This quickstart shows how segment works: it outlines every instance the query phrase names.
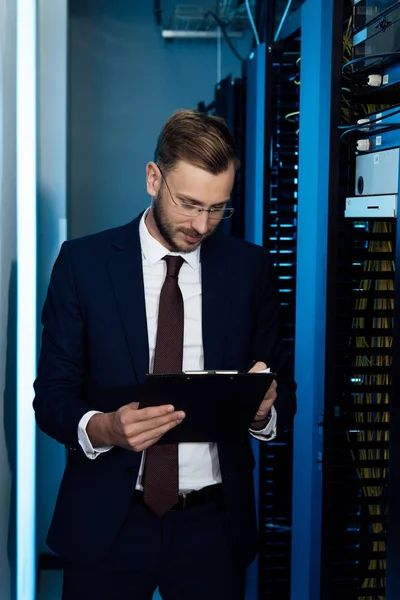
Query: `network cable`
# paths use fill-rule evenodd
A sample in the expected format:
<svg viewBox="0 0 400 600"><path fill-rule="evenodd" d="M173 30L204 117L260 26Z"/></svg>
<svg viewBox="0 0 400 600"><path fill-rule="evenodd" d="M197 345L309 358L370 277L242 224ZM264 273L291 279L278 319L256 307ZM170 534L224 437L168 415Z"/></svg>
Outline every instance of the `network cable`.
<svg viewBox="0 0 400 600"><path fill-rule="evenodd" d="M248 15L249 20L254 34L255 41L257 46L260 45L260 41L259 37L252 14L250 6L249 0L245 0L246 7Z"/></svg>
<svg viewBox="0 0 400 600"><path fill-rule="evenodd" d="M371 129L367 132L365 132L366 135L370 135L377 136L391 131L400 129L400 123L397 123L393 124L383 128L379 127L375 127ZM354 131L361 130L362 126L359 127L361 128L357 128L349 129L343 132L340 137L340 140L343 141L344 137L348 134L353 132Z"/></svg>
<svg viewBox="0 0 400 600"><path fill-rule="evenodd" d="M389 113L384 114L375 120L371 120L370 117L377 114L377 112L367 114L365 118L360 120L361 121L353 124L345 125L341 125L337 128L350 131L354 131L366 128L366 127L370 128L372 125L372 128L376 127L382 121L400 113L400 106L399 109ZM392 110L392 108L396 108L396 106L389 108L384 110Z"/></svg>
<svg viewBox="0 0 400 600"><path fill-rule="evenodd" d="M400 56L400 51L395 52L390 52L377 54L373 54L364 56L353 59L345 63L342 67L342 72L344 72L346 68L354 64L368 60L388 58L392 56ZM380 62L373 65L368 65L367 69L374 66Z"/></svg>
<svg viewBox="0 0 400 600"><path fill-rule="evenodd" d="M226 30L226 26L223 22L218 16L218 15L211 11L205 13L204 18L206 18L209 16L213 17L213 18L221 29L222 32L230 48L235 55L241 62L245 62L245 58L239 54L232 42Z"/></svg>
<svg viewBox="0 0 400 600"><path fill-rule="evenodd" d="M288 0L288 2L277 30L274 37L274 41L275 43L278 39L283 26L286 19L288 15L292 2L292 0Z"/></svg>

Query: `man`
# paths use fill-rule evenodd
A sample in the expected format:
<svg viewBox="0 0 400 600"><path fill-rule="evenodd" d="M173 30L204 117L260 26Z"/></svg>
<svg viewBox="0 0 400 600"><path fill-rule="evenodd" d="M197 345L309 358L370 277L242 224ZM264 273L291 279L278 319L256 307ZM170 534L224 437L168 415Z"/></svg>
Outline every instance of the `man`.
<svg viewBox="0 0 400 600"><path fill-rule="evenodd" d="M257 360L254 370L269 368L278 374L279 392L275 381L267 391L251 426L250 435L270 440L295 412L295 385L287 376L287 358L278 336L278 298L269 255L265 249L214 232L221 220L232 215L228 205L238 163L234 142L223 120L192 111L179 111L163 125L154 159L146 168L147 190L153 200L151 208L128 225L64 244L54 267L42 319L44 329L34 404L38 426L69 449L69 456L48 538L49 546L65 560L63 600L149 600L158 585L164 600L217 599L243 599L245 569L257 554L253 477L254 460L248 438L242 443L155 444L166 432L182 423L186 415L170 405L140 409L137 399L148 372L173 372L208 369L245 369L251 359Z"/></svg>

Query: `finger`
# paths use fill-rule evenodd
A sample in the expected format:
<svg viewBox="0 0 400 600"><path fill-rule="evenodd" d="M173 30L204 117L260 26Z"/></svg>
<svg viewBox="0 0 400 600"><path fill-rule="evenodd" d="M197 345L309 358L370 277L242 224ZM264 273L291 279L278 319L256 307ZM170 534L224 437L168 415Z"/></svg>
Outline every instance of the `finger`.
<svg viewBox="0 0 400 600"><path fill-rule="evenodd" d="M267 417L267 416L270 412L274 403L274 401L269 402L263 401L263 402L260 406L255 416L255 420L262 420Z"/></svg>
<svg viewBox="0 0 400 600"><path fill-rule="evenodd" d="M262 362L260 361L256 363L249 372L255 372L262 371L267 369L267 366L265 362Z"/></svg>
<svg viewBox="0 0 400 600"><path fill-rule="evenodd" d="M266 418L269 414L271 410L271 408L266 408L263 410L259 409L256 414L254 420L262 420Z"/></svg>
<svg viewBox="0 0 400 600"><path fill-rule="evenodd" d="M178 421L182 421L186 416L183 411L175 411L169 414L154 418L143 421L136 421L132 423L125 424L124 432L127 438L131 438L141 434L142 433L150 432L156 430L169 424Z"/></svg>
<svg viewBox="0 0 400 600"><path fill-rule="evenodd" d="M267 412L257 412L254 418L254 421L261 421L265 419L269 413Z"/></svg>
<svg viewBox="0 0 400 600"><path fill-rule="evenodd" d="M148 407L144 408L137 408L140 404L135 402L128 405L135 413L131 415L135 422L147 420L157 418L161 416L167 415L175 410L174 406L169 404L165 405Z"/></svg>
<svg viewBox="0 0 400 600"><path fill-rule="evenodd" d="M272 399L270 400L264 400L261 404L258 409L259 410L257 411L262 413L267 411L270 410L275 401L276 400Z"/></svg>
<svg viewBox="0 0 400 600"><path fill-rule="evenodd" d="M130 449L136 452L141 452L148 449L150 447L156 443L157 443L160 438L152 440L151 440L139 445L135 445L135 447L133 447Z"/></svg>
<svg viewBox="0 0 400 600"><path fill-rule="evenodd" d="M168 423L164 425L148 431L143 432L133 438L128 440L130 444L136 451L140 451L145 448L155 443L166 433L170 430L177 426L181 423L183 419L179 419Z"/></svg>
<svg viewBox="0 0 400 600"><path fill-rule="evenodd" d="M174 412L161 417L151 419L147 421L140 422L141 431L156 431L167 426L171 423L178 422L176 421L182 422L187 415L182 411L174 411Z"/></svg>
<svg viewBox="0 0 400 600"><path fill-rule="evenodd" d="M265 412L266 410L270 410L276 399L276 395L275 397L269 398L264 398L260 405L258 409L259 412Z"/></svg>
<svg viewBox="0 0 400 600"><path fill-rule="evenodd" d="M276 397L277 389L277 382L274 380L269 388L266 393L265 398L266 399L275 395Z"/></svg>
<svg viewBox="0 0 400 600"><path fill-rule="evenodd" d="M271 393L273 394L267 394L263 400L263 402L265 402L269 404L273 404L276 400L277 398L277 394L275 393Z"/></svg>
<svg viewBox="0 0 400 600"><path fill-rule="evenodd" d="M268 399L275 398L277 397L277 393L276 389L272 390L268 390L267 394L266 394L264 399Z"/></svg>

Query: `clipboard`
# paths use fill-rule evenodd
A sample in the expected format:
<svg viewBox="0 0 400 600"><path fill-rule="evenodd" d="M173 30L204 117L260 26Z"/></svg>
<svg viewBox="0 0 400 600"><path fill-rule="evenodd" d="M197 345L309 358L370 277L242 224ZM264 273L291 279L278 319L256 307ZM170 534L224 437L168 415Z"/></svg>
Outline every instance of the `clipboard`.
<svg viewBox="0 0 400 600"><path fill-rule="evenodd" d="M214 442L240 442L248 437L248 429L264 397L276 375L270 372L256 373L246 373L211 371L197 373L192 371L178 374L149 374L141 391L139 401L139 408L169 404L173 404L176 410L184 410L186 417L181 424L166 433L157 443Z"/></svg>

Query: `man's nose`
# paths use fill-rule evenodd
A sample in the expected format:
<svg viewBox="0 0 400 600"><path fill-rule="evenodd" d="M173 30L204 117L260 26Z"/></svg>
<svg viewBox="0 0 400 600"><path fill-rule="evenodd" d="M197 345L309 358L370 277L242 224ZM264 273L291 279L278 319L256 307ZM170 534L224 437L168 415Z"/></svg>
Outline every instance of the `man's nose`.
<svg viewBox="0 0 400 600"><path fill-rule="evenodd" d="M199 214L199 216L195 218L192 224L193 229L195 229L197 233L201 234L205 234L207 232L208 228L209 213L207 211L203 211L203 212Z"/></svg>

